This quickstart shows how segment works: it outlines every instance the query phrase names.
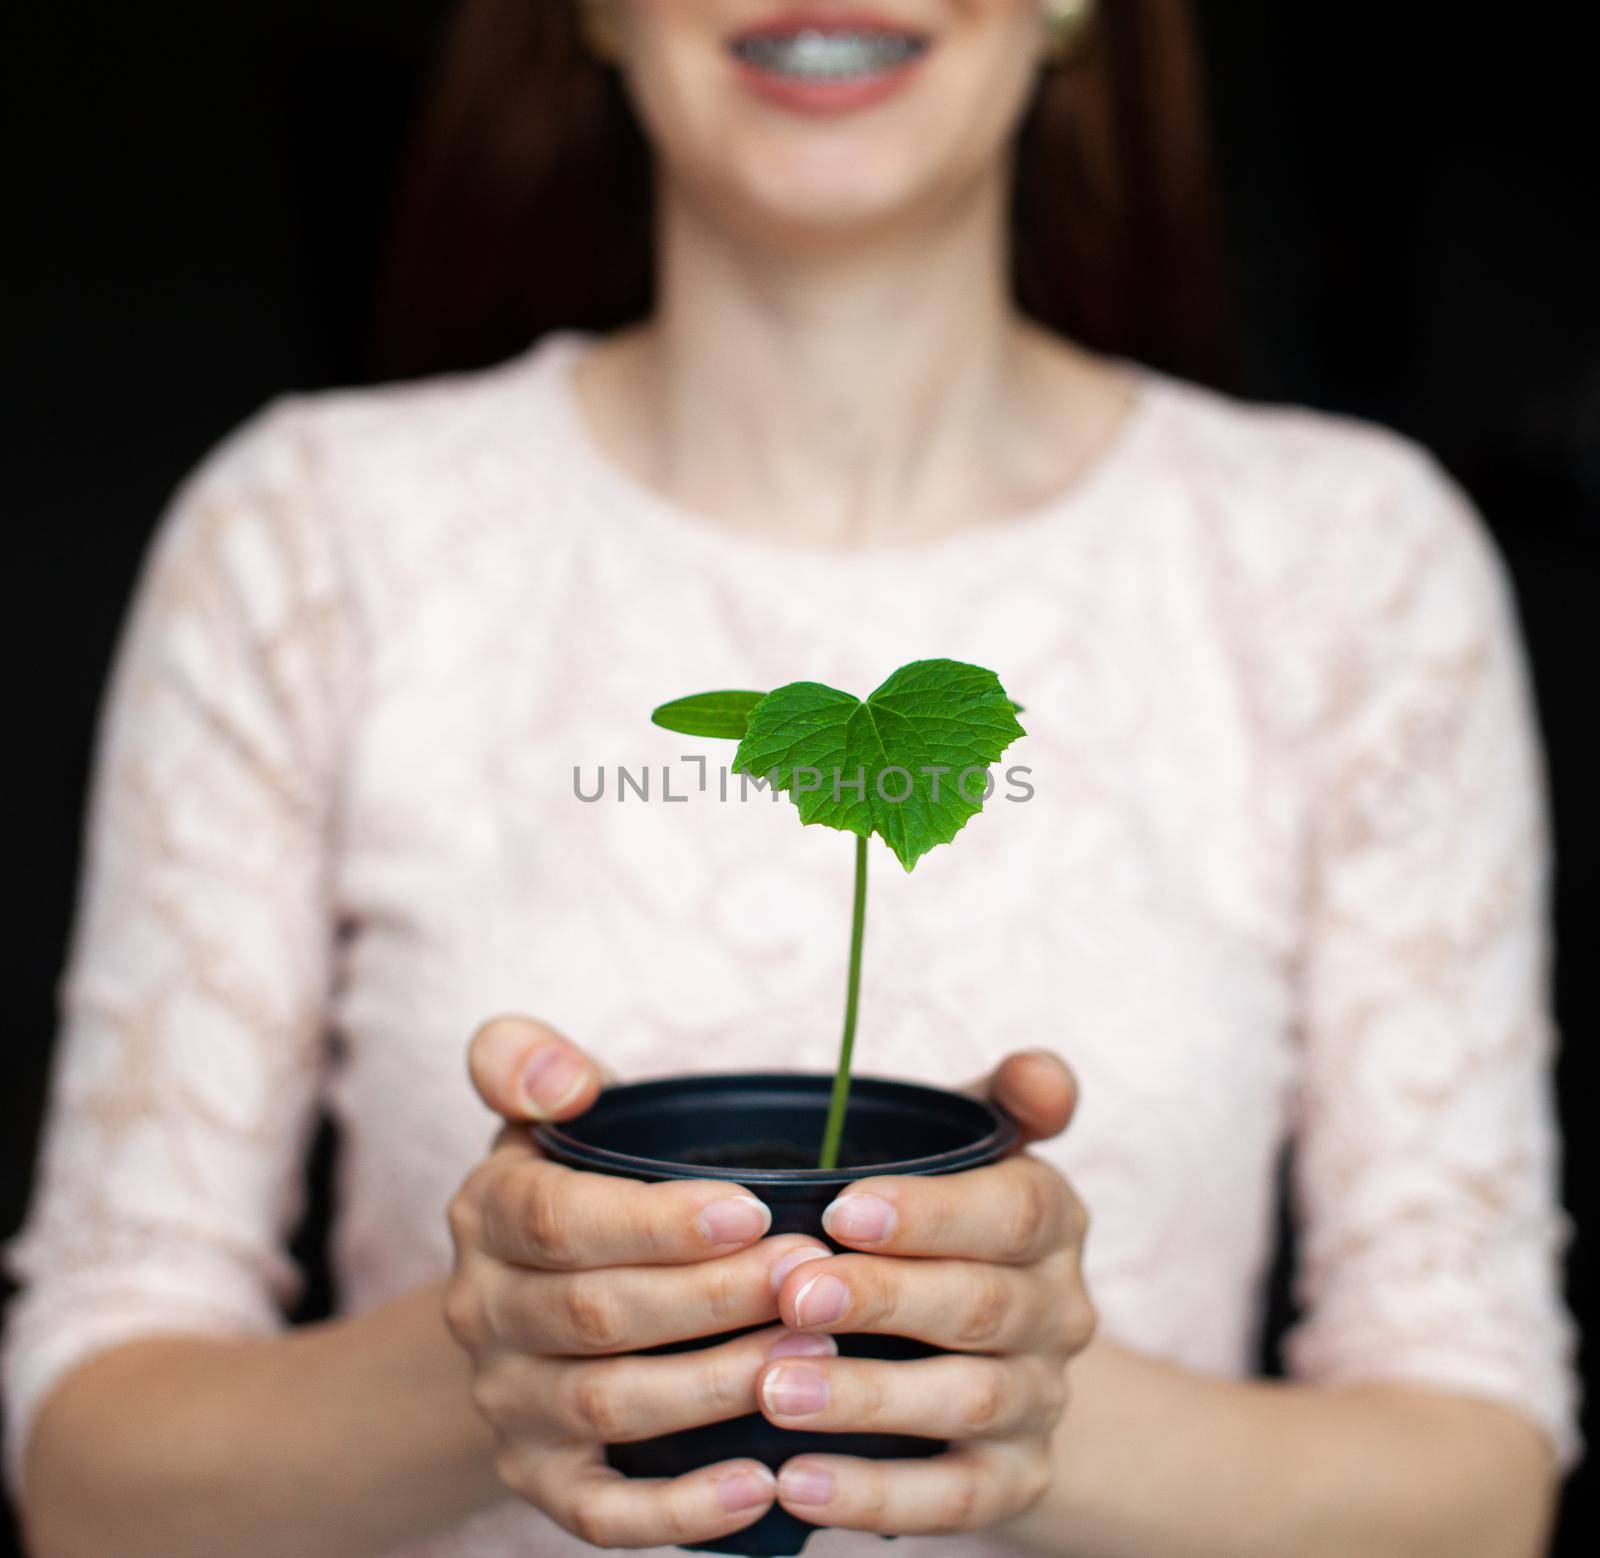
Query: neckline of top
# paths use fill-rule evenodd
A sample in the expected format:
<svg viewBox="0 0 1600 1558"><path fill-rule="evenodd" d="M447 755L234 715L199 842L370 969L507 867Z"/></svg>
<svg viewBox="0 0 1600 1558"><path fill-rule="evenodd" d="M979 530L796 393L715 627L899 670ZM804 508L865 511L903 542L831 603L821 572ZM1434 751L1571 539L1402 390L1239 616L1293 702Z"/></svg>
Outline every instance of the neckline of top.
<svg viewBox="0 0 1600 1558"><path fill-rule="evenodd" d="M1103 507L1138 461L1135 455L1153 422L1162 387L1161 375L1140 364L1118 358L1115 365L1130 376L1133 396L1117 427L1090 464L1067 485L1036 504L1006 516L974 521L924 540L857 546L796 542L737 528L672 501L627 470L600 445L579 398L575 378L577 367L598 339L591 331L561 330L543 336L525 353L522 366L546 388L560 448L579 473L618 510L644 515L651 529L703 549L784 566L877 569L952 557L965 558L974 551L1044 537L1057 527Z"/></svg>

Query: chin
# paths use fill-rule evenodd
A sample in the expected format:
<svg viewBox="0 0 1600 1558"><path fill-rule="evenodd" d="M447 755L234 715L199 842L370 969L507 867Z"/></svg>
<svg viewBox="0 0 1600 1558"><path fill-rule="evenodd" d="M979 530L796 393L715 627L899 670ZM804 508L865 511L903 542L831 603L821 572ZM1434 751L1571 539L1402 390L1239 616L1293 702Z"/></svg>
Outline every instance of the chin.
<svg viewBox="0 0 1600 1558"><path fill-rule="evenodd" d="M925 201L928 190L942 182L937 171L909 165L909 159L864 148L813 146L782 155L760 155L739 159L723 179L726 203L744 208L744 225L801 237L810 231L820 236L883 228L914 211Z"/></svg>
<svg viewBox="0 0 1600 1558"><path fill-rule="evenodd" d="M934 113L861 114L850 121L774 123L742 104L717 114L695 138L697 154L677 164L676 175L723 224L757 242L805 248L917 226L932 212L953 203L1001 161L1001 135L951 142L950 117Z"/></svg>

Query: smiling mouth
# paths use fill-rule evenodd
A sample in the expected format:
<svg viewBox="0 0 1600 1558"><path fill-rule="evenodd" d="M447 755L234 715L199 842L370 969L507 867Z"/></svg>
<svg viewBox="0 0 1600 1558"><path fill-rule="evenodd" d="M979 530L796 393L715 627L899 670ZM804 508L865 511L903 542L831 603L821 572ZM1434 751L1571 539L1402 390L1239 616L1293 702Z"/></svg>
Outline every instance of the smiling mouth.
<svg viewBox="0 0 1600 1558"><path fill-rule="evenodd" d="M804 27L782 32L772 31L744 34L730 41L730 52L749 68L798 82L817 83L862 81L908 65L926 52L930 40L925 36L907 31L843 28Z"/></svg>

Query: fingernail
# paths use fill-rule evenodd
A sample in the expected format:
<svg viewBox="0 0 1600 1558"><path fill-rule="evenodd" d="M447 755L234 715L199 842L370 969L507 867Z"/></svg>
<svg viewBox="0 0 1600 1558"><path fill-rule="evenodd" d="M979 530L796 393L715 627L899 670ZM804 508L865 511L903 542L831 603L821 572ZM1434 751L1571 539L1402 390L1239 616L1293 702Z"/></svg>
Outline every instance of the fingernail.
<svg viewBox="0 0 1600 1558"><path fill-rule="evenodd" d="M840 1279L830 1274L819 1274L806 1283L795 1297L796 1320L801 1327L837 1322L845 1313L849 1303L849 1290Z"/></svg>
<svg viewBox="0 0 1600 1558"><path fill-rule="evenodd" d="M814 1505L827 1503L835 1493L835 1482L831 1473L817 1466L791 1462L783 1467L778 1479L778 1489L780 1496L789 1502Z"/></svg>
<svg viewBox="0 0 1600 1558"><path fill-rule="evenodd" d="M769 1471L746 1468L733 1473L721 1479L717 1484L718 1497L725 1511L732 1512L744 1510L769 1502L776 1483Z"/></svg>
<svg viewBox="0 0 1600 1558"><path fill-rule="evenodd" d="M822 1213L822 1222L826 1231L841 1242L870 1243L880 1242L889 1236L895 1226L896 1212L891 1203L871 1193L860 1192L844 1195L833 1201Z"/></svg>
<svg viewBox="0 0 1600 1558"><path fill-rule="evenodd" d="M785 1255L775 1263L771 1270L770 1276L772 1291L777 1292L787 1275L802 1263L813 1260L826 1258L832 1253L826 1249L807 1246Z"/></svg>
<svg viewBox="0 0 1600 1558"><path fill-rule="evenodd" d="M523 1092L530 1111L540 1117L550 1117L573 1099L587 1080L587 1070L578 1058L561 1045L547 1045L534 1053L525 1066L522 1079Z"/></svg>
<svg viewBox="0 0 1600 1558"><path fill-rule="evenodd" d="M769 1412L779 1416L804 1416L819 1412L827 1404L829 1391L825 1375L818 1368L797 1363L784 1365L766 1372L762 1385L762 1402Z"/></svg>
<svg viewBox="0 0 1600 1558"><path fill-rule="evenodd" d="M770 1225L771 1216L767 1207L754 1197L740 1195L726 1197L710 1202L701 1210L699 1224L706 1237L714 1244L744 1244L761 1237Z"/></svg>
<svg viewBox="0 0 1600 1558"><path fill-rule="evenodd" d="M814 1334L786 1331L769 1349L767 1355L768 1359L808 1356L836 1356L838 1351L837 1344L827 1334Z"/></svg>

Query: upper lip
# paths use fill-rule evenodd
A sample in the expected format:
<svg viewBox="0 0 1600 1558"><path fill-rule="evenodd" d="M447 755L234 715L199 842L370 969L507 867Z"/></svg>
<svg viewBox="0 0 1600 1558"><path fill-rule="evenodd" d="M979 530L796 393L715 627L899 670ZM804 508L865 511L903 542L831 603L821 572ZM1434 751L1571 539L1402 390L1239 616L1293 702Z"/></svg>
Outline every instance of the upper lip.
<svg viewBox="0 0 1600 1558"><path fill-rule="evenodd" d="M883 34L912 37L925 40L930 36L924 30L876 13L865 11L845 12L815 8L795 8L780 12L762 21L740 29L730 41L768 37L786 37L805 32Z"/></svg>

